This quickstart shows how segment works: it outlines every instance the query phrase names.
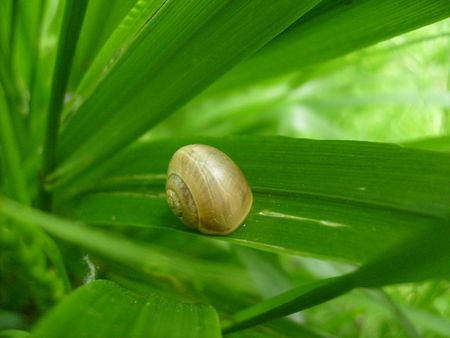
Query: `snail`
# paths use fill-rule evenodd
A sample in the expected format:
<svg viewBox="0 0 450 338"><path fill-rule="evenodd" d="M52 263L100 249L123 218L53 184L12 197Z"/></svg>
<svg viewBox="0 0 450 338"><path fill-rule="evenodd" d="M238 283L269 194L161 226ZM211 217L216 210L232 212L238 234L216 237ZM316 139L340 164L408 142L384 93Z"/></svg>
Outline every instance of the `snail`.
<svg viewBox="0 0 450 338"><path fill-rule="evenodd" d="M184 146L175 152L169 164L167 177L166 190L167 201L174 214L184 223L188 226L206 234L223 235L229 234L238 228L244 221L248 215L252 205L253 199L251 190L243 174L237 165L225 154L214 147L198 144Z"/></svg>

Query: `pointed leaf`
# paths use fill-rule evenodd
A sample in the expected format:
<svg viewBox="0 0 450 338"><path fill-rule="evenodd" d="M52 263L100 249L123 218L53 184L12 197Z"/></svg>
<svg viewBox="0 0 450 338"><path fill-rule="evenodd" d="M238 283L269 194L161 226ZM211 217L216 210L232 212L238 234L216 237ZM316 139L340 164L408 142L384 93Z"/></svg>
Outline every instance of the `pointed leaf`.
<svg viewBox="0 0 450 338"><path fill-rule="evenodd" d="M127 51L127 57L122 57L97 88L94 94L87 99L69 121L61 134L58 155L60 165L49 179L49 186L59 185L122 148L204 89L221 75L277 35L312 7L318 0L295 2L287 0L272 1L266 0L254 0L242 2L211 0L199 1L170 1L160 8L157 15L151 17L134 44Z"/></svg>

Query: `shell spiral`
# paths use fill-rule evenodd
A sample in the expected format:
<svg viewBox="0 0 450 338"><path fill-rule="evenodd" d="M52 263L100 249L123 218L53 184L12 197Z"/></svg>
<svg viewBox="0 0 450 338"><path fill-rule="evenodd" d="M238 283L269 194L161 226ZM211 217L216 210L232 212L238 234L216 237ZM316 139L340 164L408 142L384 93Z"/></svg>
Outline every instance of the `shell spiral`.
<svg viewBox="0 0 450 338"><path fill-rule="evenodd" d="M195 227L196 224L198 224L198 215L197 206L196 206L191 193L189 189L182 179L176 174L171 174L168 178L166 186L167 200L170 207L176 216L181 219L184 223L191 227Z"/></svg>
<svg viewBox="0 0 450 338"><path fill-rule="evenodd" d="M169 164L166 187L167 201L174 214L181 219L183 223L206 234L225 235L234 231L243 223L250 211L253 199L250 188L243 174L239 168L226 154L215 148L206 145L195 144L181 147L173 156Z"/></svg>

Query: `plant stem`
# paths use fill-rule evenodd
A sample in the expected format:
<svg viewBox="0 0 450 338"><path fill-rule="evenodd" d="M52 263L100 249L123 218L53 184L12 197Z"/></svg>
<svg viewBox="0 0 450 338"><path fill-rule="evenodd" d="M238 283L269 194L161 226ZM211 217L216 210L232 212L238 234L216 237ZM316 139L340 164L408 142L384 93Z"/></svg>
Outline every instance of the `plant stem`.
<svg viewBox="0 0 450 338"><path fill-rule="evenodd" d="M64 16L59 40L51 91L51 95L47 118L46 134L44 143L43 156L43 177L49 174L54 168L55 164L60 118L63 108L64 98L77 43L88 1L89 0L67 0L64 9ZM44 182L42 182L41 187L42 208L46 210L51 209L51 194L44 187Z"/></svg>

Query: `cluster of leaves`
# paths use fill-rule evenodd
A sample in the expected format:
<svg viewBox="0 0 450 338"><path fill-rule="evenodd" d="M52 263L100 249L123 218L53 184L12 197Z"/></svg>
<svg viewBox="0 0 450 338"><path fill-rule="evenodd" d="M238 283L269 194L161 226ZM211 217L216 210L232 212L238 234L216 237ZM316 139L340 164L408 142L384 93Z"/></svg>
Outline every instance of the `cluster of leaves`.
<svg viewBox="0 0 450 338"><path fill-rule="evenodd" d="M231 337L450 336L449 283L444 280L450 276L450 155L448 78L436 83L448 56L445 47L422 52L423 62L430 66L427 77L419 72L419 98L405 83L399 61L391 67L387 58L400 59L390 52L444 41L449 38L448 21L429 28L425 34L392 41L378 48L354 53L362 48L449 17L448 0L303 0L193 1L159 0L90 1L84 0L0 1L0 52L0 326L0 337L219 337L224 334ZM175 149L189 143L208 143L228 153L242 169L254 191L254 206L244 225L232 235L219 238L197 234L181 225L168 209L164 196L165 170ZM378 95L375 88L393 72L391 80ZM409 139L443 132L444 136L413 141ZM401 141L404 146L363 141ZM319 141L273 135L335 139ZM351 82L362 78L359 88ZM363 87L371 95L360 95Z"/></svg>

